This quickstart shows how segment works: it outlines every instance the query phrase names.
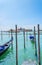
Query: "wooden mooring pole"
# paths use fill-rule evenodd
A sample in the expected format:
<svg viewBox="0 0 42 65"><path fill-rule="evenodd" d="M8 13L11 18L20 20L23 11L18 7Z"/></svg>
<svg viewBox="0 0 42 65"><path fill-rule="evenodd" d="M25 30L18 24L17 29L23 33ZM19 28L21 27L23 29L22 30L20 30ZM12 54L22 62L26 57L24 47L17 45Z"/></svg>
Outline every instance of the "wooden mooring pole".
<svg viewBox="0 0 42 65"><path fill-rule="evenodd" d="M13 51L13 40L11 43L11 48ZM12 28L11 30L11 40L13 35L12 32Z"/></svg>
<svg viewBox="0 0 42 65"><path fill-rule="evenodd" d="M24 39L24 50L25 48L25 29L23 29L23 33Z"/></svg>
<svg viewBox="0 0 42 65"><path fill-rule="evenodd" d="M35 56L37 56L37 50L36 39L36 34L35 25L34 28L34 37L35 49Z"/></svg>
<svg viewBox="0 0 42 65"><path fill-rule="evenodd" d="M39 23L38 26L38 61L39 65L41 65L40 56L40 34Z"/></svg>
<svg viewBox="0 0 42 65"><path fill-rule="evenodd" d="M12 28L11 30L11 39L12 37Z"/></svg>
<svg viewBox="0 0 42 65"><path fill-rule="evenodd" d="M3 35L1 30L1 40L3 40Z"/></svg>
<svg viewBox="0 0 42 65"><path fill-rule="evenodd" d="M18 65L18 49L17 38L17 25L15 26L16 28L16 65Z"/></svg>
<svg viewBox="0 0 42 65"><path fill-rule="evenodd" d="M26 32L26 41L28 41L28 32Z"/></svg>
<svg viewBox="0 0 42 65"><path fill-rule="evenodd" d="M10 32L8 32L9 36L10 38Z"/></svg>

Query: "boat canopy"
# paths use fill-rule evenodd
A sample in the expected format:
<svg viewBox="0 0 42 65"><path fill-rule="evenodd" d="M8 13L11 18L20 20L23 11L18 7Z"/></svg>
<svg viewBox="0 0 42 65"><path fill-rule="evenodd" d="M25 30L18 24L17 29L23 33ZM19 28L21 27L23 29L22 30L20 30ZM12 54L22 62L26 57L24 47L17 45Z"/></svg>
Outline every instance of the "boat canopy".
<svg viewBox="0 0 42 65"><path fill-rule="evenodd" d="M30 36L30 39L34 39L34 36Z"/></svg>

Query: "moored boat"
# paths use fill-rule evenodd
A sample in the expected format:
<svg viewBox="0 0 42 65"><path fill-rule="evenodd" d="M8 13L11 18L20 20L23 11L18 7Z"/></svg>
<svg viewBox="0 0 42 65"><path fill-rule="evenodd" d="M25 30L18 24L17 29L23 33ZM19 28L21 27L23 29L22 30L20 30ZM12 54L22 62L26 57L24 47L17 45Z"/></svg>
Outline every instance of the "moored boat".
<svg viewBox="0 0 42 65"><path fill-rule="evenodd" d="M32 43L34 43L34 36L33 35L29 35L31 36L29 37Z"/></svg>
<svg viewBox="0 0 42 65"><path fill-rule="evenodd" d="M3 45L0 46L0 56L9 48L13 40L13 36L11 39L12 40L10 40Z"/></svg>

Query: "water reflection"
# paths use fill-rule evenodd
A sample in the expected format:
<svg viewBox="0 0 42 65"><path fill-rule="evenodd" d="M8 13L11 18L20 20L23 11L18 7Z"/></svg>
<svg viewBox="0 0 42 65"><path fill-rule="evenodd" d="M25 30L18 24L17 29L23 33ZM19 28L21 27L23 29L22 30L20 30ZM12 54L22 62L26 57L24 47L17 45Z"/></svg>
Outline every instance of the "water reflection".
<svg viewBox="0 0 42 65"><path fill-rule="evenodd" d="M34 44L34 40L30 40L32 44Z"/></svg>

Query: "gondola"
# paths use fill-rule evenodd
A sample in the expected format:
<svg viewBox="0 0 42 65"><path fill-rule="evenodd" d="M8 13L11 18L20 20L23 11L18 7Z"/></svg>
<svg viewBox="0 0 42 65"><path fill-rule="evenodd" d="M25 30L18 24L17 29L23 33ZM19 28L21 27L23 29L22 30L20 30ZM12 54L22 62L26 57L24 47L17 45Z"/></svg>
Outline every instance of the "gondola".
<svg viewBox="0 0 42 65"><path fill-rule="evenodd" d="M30 36L31 41L33 38L34 40L34 36Z"/></svg>
<svg viewBox="0 0 42 65"><path fill-rule="evenodd" d="M11 39L12 40L10 40L3 45L0 46L0 57L6 50L7 52L7 50L10 46L13 40L13 36Z"/></svg>
<svg viewBox="0 0 42 65"><path fill-rule="evenodd" d="M34 43L34 36L33 35L29 35L31 36L29 37L31 42Z"/></svg>

